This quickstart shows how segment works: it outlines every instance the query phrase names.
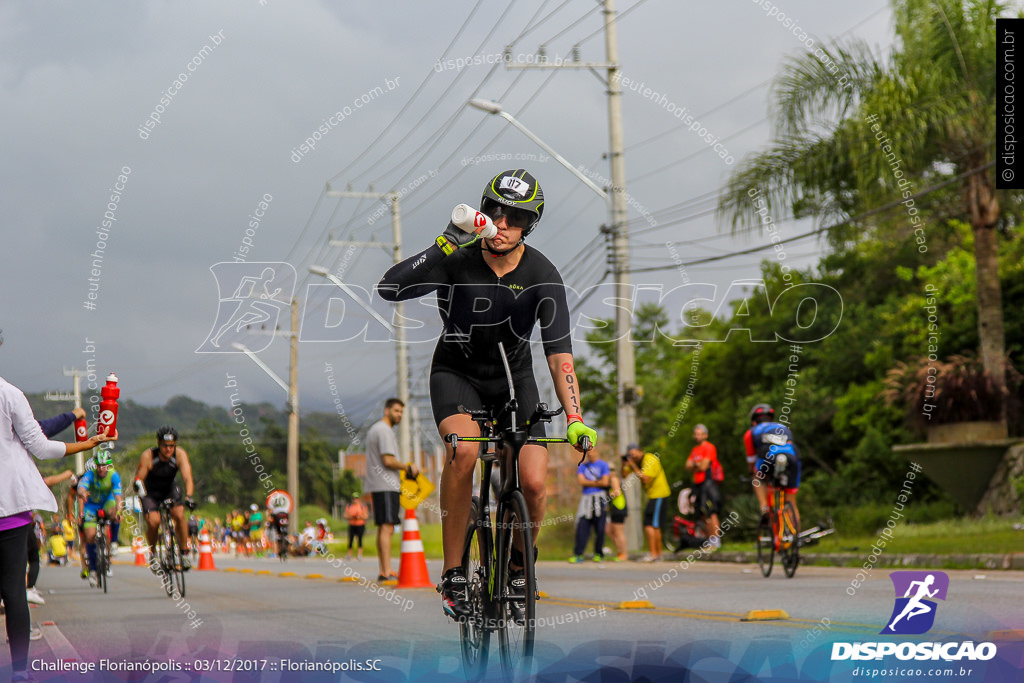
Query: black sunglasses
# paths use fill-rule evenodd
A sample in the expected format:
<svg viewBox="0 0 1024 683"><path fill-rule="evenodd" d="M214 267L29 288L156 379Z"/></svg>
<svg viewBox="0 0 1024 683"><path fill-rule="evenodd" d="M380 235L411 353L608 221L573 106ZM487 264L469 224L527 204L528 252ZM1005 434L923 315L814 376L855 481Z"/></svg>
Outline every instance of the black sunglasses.
<svg viewBox="0 0 1024 683"><path fill-rule="evenodd" d="M534 222L536 218L535 214L524 209L506 206L489 198L485 198L482 203L481 208L481 212L488 216L492 221L497 221L499 217L504 216L509 227L524 229L529 228Z"/></svg>

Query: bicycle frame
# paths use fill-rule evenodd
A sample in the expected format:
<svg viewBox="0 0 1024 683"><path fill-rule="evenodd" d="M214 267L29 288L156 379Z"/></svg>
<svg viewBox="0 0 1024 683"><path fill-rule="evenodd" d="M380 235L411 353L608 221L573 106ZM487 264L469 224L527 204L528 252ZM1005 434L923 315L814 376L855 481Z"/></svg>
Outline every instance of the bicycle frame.
<svg viewBox="0 0 1024 683"><path fill-rule="evenodd" d="M516 421L517 403L512 375L503 346L499 344L509 386L509 400L495 416L491 408L469 410L460 405L460 412L470 415L480 428L480 436L462 437L454 433L444 436L452 450L451 461L455 458L459 441L480 443L481 480L476 513L470 520L462 555L464 563L472 557L475 543L480 556L476 572L480 573L479 613L465 620L462 626L463 657L469 676L481 676L486 666L490 635L498 631L501 650L503 675L510 680L521 662L532 658L535 626L534 605L536 593L533 536L534 527L522 492L519 471L519 458L522 448L528 444L568 443L567 439L541 437L530 438L529 427L538 422L548 422L563 410L549 411L546 404L538 404L533 414L521 425ZM512 598L509 591L511 572L509 565L517 531L521 542L526 584L524 598ZM490 512L490 485L492 469L499 456L502 460L495 518L498 532L496 543ZM507 411L510 427L493 436L494 428ZM523 628L521 643L513 634L518 627ZM484 444L495 444L494 453L488 452ZM589 448L589 439L583 442L584 456ZM477 577L467 575L467 582L472 584ZM477 597L471 589L471 601Z"/></svg>

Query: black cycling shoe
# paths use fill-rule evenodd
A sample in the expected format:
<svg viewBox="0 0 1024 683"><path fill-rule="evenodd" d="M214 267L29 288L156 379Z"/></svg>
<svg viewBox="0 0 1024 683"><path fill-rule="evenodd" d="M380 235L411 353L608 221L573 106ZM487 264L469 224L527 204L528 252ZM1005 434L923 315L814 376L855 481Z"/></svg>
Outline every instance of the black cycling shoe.
<svg viewBox="0 0 1024 683"><path fill-rule="evenodd" d="M436 589L442 596L442 605L444 613L456 621L461 621L472 615L472 608L468 600L468 582L462 567L454 567L444 573L441 582Z"/></svg>
<svg viewBox="0 0 1024 683"><path fill-rule="evenodd" d="M520 625L525 624L526 588L526 578L524 569L515 570L510 568L508 593L510 600L509 605L513 620Z"/></svg>

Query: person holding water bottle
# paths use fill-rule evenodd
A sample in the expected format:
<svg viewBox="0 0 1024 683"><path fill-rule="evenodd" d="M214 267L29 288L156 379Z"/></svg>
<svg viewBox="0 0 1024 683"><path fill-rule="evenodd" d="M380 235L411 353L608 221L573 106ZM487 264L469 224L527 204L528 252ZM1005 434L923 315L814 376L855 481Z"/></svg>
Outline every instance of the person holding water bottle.
<svg viewBox="0 0 1024 683"><path fill-rule="evenodd" d="M508 388L498 344L504 344L520 408L528 415L539 401L539 391L533 374L530 337L539 322L543 347L556 394L567 418L567 439L580 451L580 439L585 436L596 446L596 432L583 423L580 387L574 368L565 285L556 267L540 252L524 243L542 217L545 197L536 179L523 168L497 173L484 188L479 213L463 205L457 206L447 227L434 243L386 271L376 290L385 301L402 301L436 293L443 328L432 359L430 382L432 413L440 435L480 436L479 428L469 415L460 413L459 405L474 408L504 404L508 399ZM470 614L461 556L470 509L478 445L463 441L453 454L448 444L440 487L444 563L440 591L444 613L457 620ZM547 450L543 445L524 445L520 460L520 478L531 520L543 520L546 503ZM527 595L522 547L512 549L512 591ZM545 436L543 423L531 426L531 436ZM541 524L534 524L534 544ZM498 430L510 426L500 422Z"/></svg>
<svg viewBox="0 0 1024 683"><path fill-rule="evenodd" d="M80 442L66 443L47 439L35 418L30 405L23 392L0 376L0 499L0 600L4 602L6 629L12 663L11 681L30 681L28 655L30 635L30 619L26 587L27 535L33 532L33 510L57 511L57 502L31 458L55 459L92 449L105 442L117 439L116 429L98 434ZM4 343L0 331L0 346Z"/></svg>

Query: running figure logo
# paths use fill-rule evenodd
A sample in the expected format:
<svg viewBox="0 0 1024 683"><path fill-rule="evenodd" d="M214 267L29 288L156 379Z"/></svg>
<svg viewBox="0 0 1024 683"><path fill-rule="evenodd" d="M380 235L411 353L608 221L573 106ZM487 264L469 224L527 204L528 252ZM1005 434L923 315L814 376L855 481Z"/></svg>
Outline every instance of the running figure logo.
<svg viewBox="0 0 1024 683"><path fill-rule="evenodd" d="M222 262L210 266L218 285L219 301L217 315L209 335L196 352L201 353L236 353L240 351L231 345L240 342L255 353L267 348L272 342L281 313L289 308L296 281L296 273L292 265L284 262Z"/></svg>
<svg viewBox="0 0 1024 683"><path fill-rule="evenodd" d="M937 604L931 598L945 601L949 585L949 576L942 571L897 571L889 573L894 585L896 598L894 608L887 625L879 634L917 635L925 633L933 626Z"/></svg>

